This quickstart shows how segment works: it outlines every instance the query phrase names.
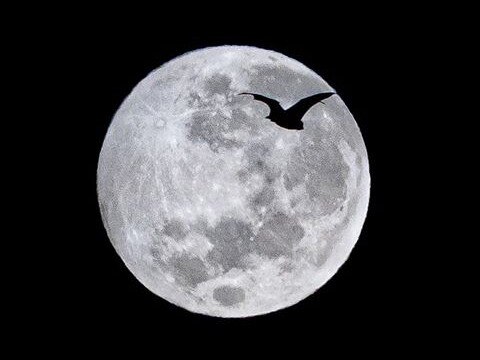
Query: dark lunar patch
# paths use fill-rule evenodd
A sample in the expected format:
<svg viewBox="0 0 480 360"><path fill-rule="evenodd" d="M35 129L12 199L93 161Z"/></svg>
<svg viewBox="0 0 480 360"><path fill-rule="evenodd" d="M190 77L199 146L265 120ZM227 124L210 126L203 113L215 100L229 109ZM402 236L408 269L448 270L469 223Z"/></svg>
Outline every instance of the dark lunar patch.
<svg viewBox="0 0 480 360"><path fill-rule="evenodd" d="M255 161L251 163L251 169L255 172L261 173L265 172L267 168L267 164L266 164L264 159L256 159Z"/></svg>
<svg viewBox="0 0 480 360"><path fill-rule="evenodd" d="M290 176L287 175L289 174L284 174L283 177L283 183L286 190L291 191L296 184L292 181Z"/></svg>
<svg viewBox="0 0 480 360"><path fill-rule="evenodd" d="M164 226L163 231L164 234L173 238L177 240L181 240L185 238L187 234L187 230L184 224L181 222L177 220L171 220Z"/></svg>
<svg viewBox="0 0 480 360"><path fill-rule="evenodd" d="M315 259L315 266L319 267L323 265L325 263L329 256L329 251L324 251L327 249L320 251L317 255Z"/></svg>
<svg viewBox="0 0 480 360"><path fill-rule="evenodd" d="M254 235L250 226L246 223L237 219L227 218L223 218L215 227L207 229L205 234L214 246L207 255L207 260L214 264L220 264L226 272L234 268L245 268L245 256L251 253L254 245L251 239Z"/></svg>
<svg viewBox="0 0 480 360"><path fill-rule="evenodd" d="M232 306L242 302L245 300L245 292L242 288L227 286L221 286L214 289L213 294L213 298L217 301L224 306Z"/></svg>
<svg viewBox="0 0 480 360"><path fill-rule="evenodd" d="M246 149L245 152L246 157L251 161L249 162L254 162L260 160L264 161L263 160L267 157L269 152L269 148L265 145L260 143L254 143Z"/></svg>
<svg viewBox="0 0 480 360"><path fill-rule="evenodd" d="M342 121L335 122L335 130L338 134L338 138L345 140L350 147L355 151L360 158L366 158L367 156L365 145L361 134L357 124L351 116L343 102L339 97L330 98L332 103L328 108L330 115L333 119L345 119ZM322 123L312 122L316 125L320 125Z"/></svg>
<svg viewBox="0 0 480 360"><path fill-rule="evenodd" d="M161 261L161 255L159 250L158 247L154 246L153 245L150 249L150 253L155 261Z"/></svg>
<svg viewBox="0 0 480 360"><path fill-rule="evenodd" d="M314 127L309 133L305 132L305 136L302 140L302 145L295 152L283 177L285 189L290 190L298 184L305 183L307 194L311 201L317 203L322 210L322 214L328 214L332 212L345 200L346 194L346 186L345 179L347 178L349 169L335 141L335 134L323 131L318 127Z"/></svg>
<svg viewBox="0 0 480 360"><path fill-rule="evenodd" d="M332 249L330 244L335 243L340 239L329 239L325 248L319 250L319 251L315 258L315 266L319 267L323 265L331 255Z"/></svg>
<svg viewBox="0 0 480 360"><path fill-rule="evenodd" d="M302 164L302 159L298 156L294 155L293 159L288 166L287 171L283 177L284 182L284 186L286 190L290 191L296 186L301 184L305 182L305 178L308 170L304 164Z"/></svg>
<svg viewBox="0 0 480 360"><path fill-rule="evenodd" d="M241 109L237 108L233 108L235 109L232 109L232 119L234 119L236 126L244 128L246 130L252 130L256 122L252 121L250 117Z"/></svg>
<svg viewBox="0 0 480 360"><path fill-rule="evenodd" d="M205 217L199 216L196 220L196 222L191 225L191 229L196 232L200 234L205 234L208 228L209 228L208 222Z"/></svg>
<svg viewBox="0 0 480 360"><path fill-rule="evenodd" d="M291 254L294 245L298 243L303 237L305 233L303 228L300 225L297 220L282 213L276 213L261 227L256 237L256 252L271 258L277 258L281 256Z"/></svg>
<svg viewBox="0 0 480 360"><path fill-rule="evenodd" d="M246 169L242 169L237 172L237 177L238 175L239 180L241 183L245 183L249 178L251 175L251 173Z"/></svg>
<svg viewBox="0 0 480 360"><path fill-rule="evenodd" d="M149 250L152 257L154 266L153 267L154 270L158 271L159 268L163 272L168 272L170 271L169 266L161 257L162 253L162 247L157 244L153 244L150 248Z"/></svg>
<svg viewBox="0 0 480 360"><path fill-rule="evenodd" d="M362 161L360 157L356 153L355 162L355 163L358 169L361 169L362 169ZM362 181L364 176L363 175L361 171L361 170L360 171L357 177L356 182L356 186L359 187L360 187Z"/></svg>
<svg viewBox="0 0 480 360"><path fill-rule="evenodd" d="M225 95L229 94L232 79L226 75L216 74L210 78L205 81L204 87L207 94L212 95L216 94Z"/></svg>
<svg viewBox="0 0 480 360"><path fill-rule="evenodd" d="M202 99L197 92L193 92L191 93L190 93L187 99L187 104L191 107L202 105L203 101Z"/></svg>
<svg viewBox="0 0 480 360"><path fill-rule="evenodd" d="M208 280L208 275L207 270L203 261L199 258L195 257L191 257L185 254L179 255L181 256L176 256L169 260L169 264L172 268L173 275L176 281L183 285L194 287L200 283Z"/></svg>
<svg viewBox="0 0 480 360"><path fill-rule="evenodd" d="M263 187L259 192L254 195L251 201L251 204L254 209L256 209L270 205L273 201L275 197L275 193L274 188L266 186L268 187Z"/></svg>
<svg viewBox="0 0 480 360"><path fill-rule="evenodd" d="M210 146L211 150L216 152L220 148L227 148L227 149L242 146L239 141L230 138L226 135L239 127L237 123L226 117L218 113L214 115L209 112L199 112L192 115L192 120L187 124L188 130L187 138L194 142L205 142Z"/></svg>
<svg viewBox="0 0 480 360"><path fill-rule="evenodd" d="M264 180L267 185L270 185L274 183L275 181L275 177L273 173L271 173L269 172L265 174L265 176Z"/></svg>
<svg viewBox="0 0 480 360"><path fill-rule="evenodd" d="M248 180L252 173L260 174L265 175L265 181L271 183L273 182L274 178L272 173L268 166L268 163L267 159L269 155L269 151L268 147L262 144L256 143L249 147L245 151L245 156L247 160L247 164L245 169L240 170L237 175L242 183Z"/></svg>
<svg viewBox="0 0 480 360"><path fill-rule="evenodd" d="M321 155L318 150L313 148L307 148L304 152L305 162L308 169L311 169L310 174L306 183L306 189L308 194L312 201L319 201L324 209L324 213L330 213L336 209L339 203L344 201L346 194L346 187L345 180L348 174L348 168L344 162L340 152L336 146L331 146L323 148Z"/></svg>

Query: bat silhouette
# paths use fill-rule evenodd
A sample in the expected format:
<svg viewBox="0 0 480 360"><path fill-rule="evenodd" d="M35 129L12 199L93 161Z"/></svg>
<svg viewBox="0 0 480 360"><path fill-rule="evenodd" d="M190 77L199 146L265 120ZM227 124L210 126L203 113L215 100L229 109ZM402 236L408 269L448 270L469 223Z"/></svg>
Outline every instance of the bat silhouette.
<svg viewBox="0 0 480 360"><path fill-rule="evenodd" d="M303 123L301 120L306 112L314 105L319 102L321 102L336 93L332 92L326 92L313 95L309 97L302 99L287 110L284 110L280 105L278 101L268 98L262 95L251 93L242 93L239 95L253 95L254 99L265 103L270 109L270 113L267 118L284 128L302 130L303 128Z"/></svg>

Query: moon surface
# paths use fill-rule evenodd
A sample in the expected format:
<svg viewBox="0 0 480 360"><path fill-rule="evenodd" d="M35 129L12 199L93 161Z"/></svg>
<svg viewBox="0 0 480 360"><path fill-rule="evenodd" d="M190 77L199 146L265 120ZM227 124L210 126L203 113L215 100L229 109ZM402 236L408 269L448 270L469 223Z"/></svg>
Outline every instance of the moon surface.
<svg viewBox="0 0 480 360"><path fill-rule="evenodd" d="M176 305L193 312L222 317L245 317L268 313L293 305L314 292L329 280L347 259L359 236L367 211L370 187L369 167L366 149L358 126L341 98L336 94L310 108L303 117L304 130L292 130L281 127L268 119L269 107L246 93L259 94L278 101L285 110L310 95L334 91L321 77L297 61L276 52L247 46L220 46L194 51L174 59L152 72L136 86L120 106L107 132L100 155L97 176L97 191L103 222L113 246L134 276L152 292Z"/></svg>

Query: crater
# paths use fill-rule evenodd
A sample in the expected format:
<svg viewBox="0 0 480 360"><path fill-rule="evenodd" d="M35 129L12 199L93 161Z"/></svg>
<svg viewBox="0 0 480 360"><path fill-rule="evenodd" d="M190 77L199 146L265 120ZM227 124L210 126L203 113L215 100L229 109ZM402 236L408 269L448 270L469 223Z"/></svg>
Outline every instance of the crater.
<svg viewBox="0 0 480 360"><path fill-rule="evenodd" d="M159 263L163 263L162 259L161 258L161 252L158 247L159 246L151 246L149 250L154 262Z"/></svg>
<svg viewBox="0 0 480 360"><path fill-rule="evenodd" d="M213 298L217 301L224 306L233 306L239 304L245 300L245 292L242 288L229 286L226 285L218 287L213 290Z"/></svg>

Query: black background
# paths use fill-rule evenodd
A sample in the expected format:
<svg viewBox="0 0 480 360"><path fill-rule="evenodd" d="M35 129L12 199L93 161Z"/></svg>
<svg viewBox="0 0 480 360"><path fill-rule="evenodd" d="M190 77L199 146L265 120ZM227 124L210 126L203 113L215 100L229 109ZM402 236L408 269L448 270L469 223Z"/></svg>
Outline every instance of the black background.
<svg viewBox="0 0 480 360"><path fill-rule="evenodd" d="M219 352L219 344L230 346L230 356L238 351L248 351L254 344L270 351L292 348L313 349L319 354L322 347L341 354L366 348L381 353L383 348L398 352L429 343L426 334L432 335L445 319L438 316L436 305L429 296L434 280L429 274L430 267L419 250L435 242L428 233L433 220L424 217L424 207L418 200L429 202L431 187L422 175L432 170L432 150L425 143L424 128L434 137L425 92L417 91L427 83L431 65L427 56L438 40L438 34L425 25L426 14L418 11L384 9L381 16L368 9L361 13L352 10L349 16L338 11L302 10L273 17L251 11L236 17L233 9L226 15L203 9L202 15L194 16L196 9L189 9L190 19L175 11L155 12L148 19L135 14L119 17L113 12L61 18L44 35L36 52L49 65L46 80L56 90L50 94L56 110L49 125L49 138L43 142L53 168L43 170L49 174L47 199L52 205L46 230L50 232L48 259L43 261L42 281L36 290L34 332L48 334L49 339L80 348L94 341L118 348L140 339L139 348L159 349L179 345L182 353ZM150 292L134 278L113 249L103 227L96 197L96 169L102 142L115 111L136 84L155 68L181 54L199 48L226 44L255 46L280 52L301 62L322 76L340 95L354 116L362 132L369 156L371 179L371 195L368 214L360 237L349 259L332 279L314 294L294 306L271 314L243 319L222 319L191 313L167 302Z"/></svg>

